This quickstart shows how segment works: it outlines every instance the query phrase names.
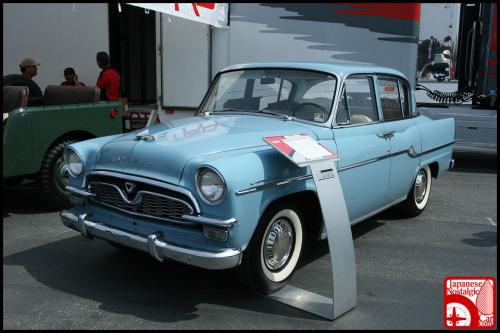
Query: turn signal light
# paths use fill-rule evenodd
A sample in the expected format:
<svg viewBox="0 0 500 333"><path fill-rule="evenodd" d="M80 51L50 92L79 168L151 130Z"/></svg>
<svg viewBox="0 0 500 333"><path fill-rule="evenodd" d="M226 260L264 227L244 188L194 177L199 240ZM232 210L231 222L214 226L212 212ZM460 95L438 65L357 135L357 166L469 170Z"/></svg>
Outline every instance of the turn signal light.
<svg viewBox="0 0 500 333"><path fill-rule="evenodd" d="M113 109L112 107L111 112L110 114L111 118L115 118L118 113L116 109L114 107Z"/></svg>

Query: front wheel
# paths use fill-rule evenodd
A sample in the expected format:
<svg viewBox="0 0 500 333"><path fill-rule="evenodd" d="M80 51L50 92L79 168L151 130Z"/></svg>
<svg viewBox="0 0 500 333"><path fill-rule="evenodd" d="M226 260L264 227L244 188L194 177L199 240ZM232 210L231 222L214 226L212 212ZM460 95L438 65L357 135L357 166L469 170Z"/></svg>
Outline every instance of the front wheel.
<svg viewBox="0 0 500 333"><path fill-rule="evenodd" d="M64 162L63 155L63 151L66 146L77 141L74 140L69 140L57 143L49 149L43 160L39 180L40 193L43 199L47 201L53 208L60 210L71 206L68 195L70 195L65 188L68 183L68 173L66 164Z"/></svg>
<svg viewBox="0 0 500 333"><path fill-rule="evenodd" d="M408 195L406 200L401 204L401 208L404 214L410 217L414 217L420 215L425 208L428 202L430 194L432 181L430 167L427 165L421 168L418 173L415 179L412 187Z"/></svg>
<svg viewBox="0 0 500 333"><path fill-rule="evenodd" d="M277 205L270 209L263 215L248 247L243 256L242 264L239 266L238 271L241 280L246 286L255 291L264 294L269 294L285 286L292 276L294 272L301 255L303 244L303 224L301 214L299 210L289 205Z"/></svg>

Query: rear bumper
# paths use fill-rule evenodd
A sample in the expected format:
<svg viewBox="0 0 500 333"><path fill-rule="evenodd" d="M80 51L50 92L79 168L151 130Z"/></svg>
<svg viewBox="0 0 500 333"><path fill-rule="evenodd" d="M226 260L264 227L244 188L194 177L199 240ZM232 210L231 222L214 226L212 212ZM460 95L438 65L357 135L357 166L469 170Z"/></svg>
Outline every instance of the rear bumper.
<svg viewBox="0 0 500 333"><path fill-rule="evenodd" d="M60 214L63 224L81 233L84 237L89 238L96 237L111 241L148 253L159 261L163 261L166 258L181 262L187 264L207 269L216 270L226 269L238 266L241 262L242 254L240 250L234 249L227 249L218 252L214 252L184 247L177 245L170 244L165 241L161 232L151 234L146 237L139 235L133 234L107 226L99 221L93 221L89 218L89 214L83 214L78 216L64 209Z"/></svg>

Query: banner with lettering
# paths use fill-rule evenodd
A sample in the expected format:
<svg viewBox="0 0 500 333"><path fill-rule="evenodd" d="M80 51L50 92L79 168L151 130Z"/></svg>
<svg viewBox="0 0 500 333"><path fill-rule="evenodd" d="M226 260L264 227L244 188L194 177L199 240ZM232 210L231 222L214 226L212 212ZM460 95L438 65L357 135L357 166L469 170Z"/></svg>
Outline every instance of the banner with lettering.
<svg viewBox="0 0 500 333"><path fill-rule="evenodd" d="M227 28L228 18L228 3L127 3L127 4L176 16L211 25L215 27L223 28Z"/></svg>

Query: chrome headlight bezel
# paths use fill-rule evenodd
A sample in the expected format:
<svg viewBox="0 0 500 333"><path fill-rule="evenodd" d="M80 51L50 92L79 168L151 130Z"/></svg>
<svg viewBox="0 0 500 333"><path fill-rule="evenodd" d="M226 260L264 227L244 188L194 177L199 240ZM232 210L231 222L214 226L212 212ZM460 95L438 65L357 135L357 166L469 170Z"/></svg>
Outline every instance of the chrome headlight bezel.
<svg viewBox="0 0 500 333"><path fill-rule="evenodd" d="M195 186L198 194L201 199L206 203L210 205L217 205L224 201L225 197L227 193L227 185L225 180L220 173L215 168L205 165L201 165L197 170L195 176ZM222 189L222 194L215 200L211 199L205 195L201 188L202 184L200 184L202 177L206 172L210 172L214 174L218 178L219 178L221 183Z"/></svg>
<svg viewBox="0 0 500 333"><path fill-rule="evenodd" d="M83 173L84 165L84 161L80 154L74 149L70 147L65 147L63 154L64 161L67 166L67 169L70 175L75 178L81 176ZM70 165L71 164L80 164L80 168L79 172L74 171ZM76 156L77 160L71 162L71 158L75 158Z"/></svg>

